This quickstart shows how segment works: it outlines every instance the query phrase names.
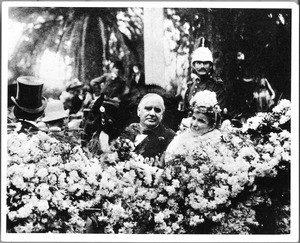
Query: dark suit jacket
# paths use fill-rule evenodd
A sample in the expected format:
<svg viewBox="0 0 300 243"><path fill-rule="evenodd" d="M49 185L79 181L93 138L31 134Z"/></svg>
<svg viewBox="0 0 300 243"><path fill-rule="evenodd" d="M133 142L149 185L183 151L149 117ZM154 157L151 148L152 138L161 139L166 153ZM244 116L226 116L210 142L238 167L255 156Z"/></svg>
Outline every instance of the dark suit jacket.
<svg viewBox="0 0 300 243"><path fill-rule="evenodd" d="M161 123L158 127L152 130L147 132L147 137L136 146L135 151L138 155L139 154L143 155L143 157L152 157L159 156L159 157L163 154L167 147L174 137L175 133L172 129L168 128L167 128L163 125ZM127 127L121 135L121 137L130 139L133 142L135 142L135 139L138 134L142 134L141 124L137 123L132 123Z"/></svg>

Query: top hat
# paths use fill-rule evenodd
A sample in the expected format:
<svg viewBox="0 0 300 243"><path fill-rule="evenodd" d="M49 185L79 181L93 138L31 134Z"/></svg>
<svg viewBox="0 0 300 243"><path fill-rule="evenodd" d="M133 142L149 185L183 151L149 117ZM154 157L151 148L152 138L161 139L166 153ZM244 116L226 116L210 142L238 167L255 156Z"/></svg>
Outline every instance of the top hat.
<svg viewBox="0 0 300 243"><path fill-rule="evenodd" d="M11 99L18 108L25 112L30 113L38 113L42 111L46 108L47 104L47 101L45 97L42 97L43 84L44 84L39 78L31 76L20 76L17 80L17 89L16 98L12 96L11 95Z"/></svg>
<svg viewBox="0 0 300 243"><path fill-rule="evenodd" d="M48 103L46 108L45 111L45 117L43 118L42 119L43 122L48 122L64 118L68 117L69 114L68 111L64 110L63 103L62 101L50 98L49 100L48 98Z"/></svg>
<svg viewBox="0 0 300 243"><path fill-rule="evenodd" d="M76 78L72 80L67 83L67 86L66 91L72 90L73 89L78 88L83 86L83 83L81 82Z"/></svg>

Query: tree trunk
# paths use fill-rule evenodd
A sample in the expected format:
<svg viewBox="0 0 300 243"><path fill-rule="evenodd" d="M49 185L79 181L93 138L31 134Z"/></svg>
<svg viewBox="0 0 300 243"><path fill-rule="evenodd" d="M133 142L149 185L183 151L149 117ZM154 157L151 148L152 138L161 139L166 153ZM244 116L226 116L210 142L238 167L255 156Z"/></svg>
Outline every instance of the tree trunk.
<svg viewBox="0 0 300 243"><path fill-rule="evenodd" d="M99 18L94 15L86 16L83 23L83 30L81 38L82 42L80 54L81 63L80 68L80 80L87 84L93 79L101 75L102 73L103 49L103 39L102 35L103 33L101 30L101 25L99 25Z"/></svg>

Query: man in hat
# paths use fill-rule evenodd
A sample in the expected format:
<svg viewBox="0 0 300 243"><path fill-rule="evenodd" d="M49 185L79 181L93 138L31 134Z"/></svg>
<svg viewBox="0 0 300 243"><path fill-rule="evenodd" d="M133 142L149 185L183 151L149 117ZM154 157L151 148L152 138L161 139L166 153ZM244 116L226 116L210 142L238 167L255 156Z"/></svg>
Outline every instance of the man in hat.
<svg viewBox="0 0 300 243"><path fill-rule="evenodd" d="M83 100L82 91L83 83L81 82L76 78L73 79L67 83L66 92L63 92L60 97L60 100L63 101L64 105L65 110L69 110L69 114L75 114L81 110L83 104Z"/></svg>
<svg viewBox="0 0 300 243"><path fill-rule="evenodd" d="M47 105L47 101L45 97L42 96L43 82L38 78L31 76L22 76L17 79L17 90L16 97L11 96L11 100L12 100L14 104L13 111L14 117L16 122L21 122L22 126L20 132L32 131L37 131L38 129L35 122L44 112Z"/></svg>
<svg viewBox="0 0 300 243"><path fill-rule="evenodd" d="M193 53L191 62L192 70L191 79L187 83L187 88L184 99L184 109L187 113L189 111L190 107L189 103L193 96L199 91L207 90L211 91L216 92L218 101L220 106L223 111L223 113L227 113L226 94L222 80L218 80L213 77L213 57L211 52L205 45L205 39L201 36L200 43L200 47L196 49Z"/></svg>
<svg viewBox="0 0 300 243"><path fill-rule="evenodd" d="M130 139L136 145L135 152L149 158L153 158L157 156L161 158L168 145L174 137L175 133L172 129L165 127L162 123L163 115L165 111L165 107L163 98L159 95L154 93L147 93L141 100L138 105L137 114L140 119L140 123L133 123L128 126L121 135L121 137Z"/></svg>

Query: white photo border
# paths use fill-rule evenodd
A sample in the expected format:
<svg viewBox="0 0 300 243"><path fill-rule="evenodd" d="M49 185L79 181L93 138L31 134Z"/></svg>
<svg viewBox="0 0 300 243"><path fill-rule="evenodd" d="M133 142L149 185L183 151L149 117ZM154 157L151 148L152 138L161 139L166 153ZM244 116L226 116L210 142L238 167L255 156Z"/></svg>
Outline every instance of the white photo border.
<svg viewBox="0 0 300 243"><path fill-rule="evenodd" d="M208 2L197 1L92 1L2 1L2 31L1 51L2 55L1 82L1 141L1 228L1 241L10 242L115 242L218 242L298 242L299 238L299 6L296 2L254 1L248 2L236 1L232 2L226 1L206 1ZM9 40L5 35L7 26L8 12L8 7L32 7L30 6L41 7L71 7L141 7L150 8L154 7L203 8L247 8L252 9L267 8L278 9L282 8L291 9L292 13L292 42L291 87L292 121L291 125L292 135L292 147L291 192L291 234L285 235L180 235L120 235L96 234L23 234L6 233L6 161L7 157L6 153L7 149L6 143L7 119L7 105L8 55L7 47Z"/></svg>

